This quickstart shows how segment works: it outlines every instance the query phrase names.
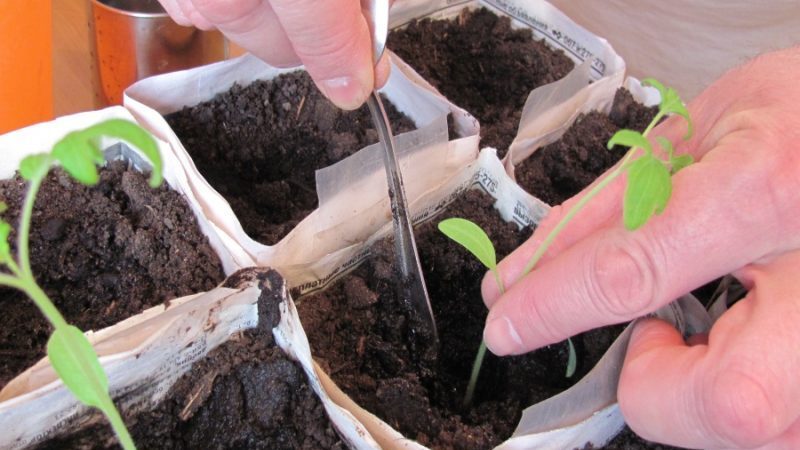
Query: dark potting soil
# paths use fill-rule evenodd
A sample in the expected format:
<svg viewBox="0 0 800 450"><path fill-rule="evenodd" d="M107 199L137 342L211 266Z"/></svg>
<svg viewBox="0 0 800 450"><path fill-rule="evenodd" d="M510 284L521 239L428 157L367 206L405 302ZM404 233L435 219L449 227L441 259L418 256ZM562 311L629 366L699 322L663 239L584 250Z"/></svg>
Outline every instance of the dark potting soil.
<svg viewBox="0 0 800 450"><path fill-rule="evenodd" d="M369 262L325 292L299 300L298 307L316 357L337 383L360 404L380 417L409 437L434 448L489 448L510 436L519 420L521 409L563 391L583 376L594 366L622 329L622 325L591 331L573 338L579 361L576 374L570 380L564 376L568 352L565 343L553 345L523 356L504 358L487 355L473 407L466 411L460 404L475 352L481 339L486 311L480 296L480 282L486 270L471 255L435 230L435 220L418 227L416 232L420 255L439 328L442 350L435 366L420 368L409 353L407 342L407 324L403 310L393 295L393 248L389 242L380 243ZM643 129L656 111L635 103L629 93L621 90L617 94L610 116L591 112L576 123L562 141L541 150L531 158L539 163L517 168L518 175L526 170L545 175L532 191L552 204L557 204L577 193L619 159L624 152L606 150L605 143L619 127ZM494 210L489 197L473 191L449 207L442 217L465 217L480 224L495 243L499 259L521 244L530 234L502 221ZM626 429L608 448L670 448L642 440ZM581 140L579 131L589 136Z"/></svg>
<svg viewBox="0 0 800 450"><path fill-rule="evenodd" d="M187 149L198 169L213 187L228 201L247 234L257 241L266 244L275 244L318 205L314 172L346 157L365 146L379 141L366 106L351 112L341 110L325 99L305 72L293 72L278 77L273 81L257 81L245 87L236 85L211 100L168 115L167 120ZM396 135L416 128L411 120L397 111L388 100L383 101Z"/></svg>
<svg viewBox="0 0 800 450"><path fill-rule="evenodd" d="M156 189L149 187L147 177L118 161L101 170L100 182L95 187L87 187L74 181L59 168L51 172L41 187L35 204L30 235L30 255L32 270L38 282L68 321L83 330L96 330L112 325L145 309L171 299L213 288L224 279L220 261L199 228L194 215L183 197L165 184ZM0 387L43 356L51 328L41 313L25 295L15 290L5 288L0 292ZM0 182L0 198L9 208L2 217L16 228L21 205L27 186L25 181L18 176ZM16 233L9 238L15 254Z"/></svg>
<svg viewBox="0 0 800 450"><path fill-rule="evenodd" d="M489 354L485 360L472 407L464 409L462 402L473 361L480 342L487 312L480 295L480 284L486 269L462 248L441 234L436 227L439 218L417 226L415 234L440 336L439 358L432 365L418 364L408 345L409 326L403 307L394 294L393 244L389 239L377 243L368 261L327 290L298 300L298 310L316 359L339 386L359 404L380 417L408 437L436 449L488 449L511 436L524 408L564 390L592 368L620 330L598 330L574 337L579 362L576 374L571 378L565 378L568 349L565 343L552 345L523 356L499 358ZM439 217L465 217L481 225L496 245L498 257L504 256L527 239L532 231L503 221L492 207L493 199L481 191L468 191Z"/></svg>
<svg viewBox="0 0 800 450"><path fill-rule="evenodd" d="M578 117L575 122L559 140L539 149L515 167L515 176L517 183L530 193L551 205L557 205L577 194L606 171L625 154L628 149L617 145L610 150L605 146L614 133L622 128L643 131L658 111L656 107L647 107L635 101L629 91L620 88L616 93L610 113L606 114L598 111L589 112Z"/></svg>
<svg viewBox="0 0 800 450"><path fill-rule="evenodd" d="M259 300L259 326L234 336L194 365L188 373L179 379L155 410L126 419L137 447L143 449L237 449L292 450L347 449L330 423L321 402L309 385L302 367L287 357L276 345L271 331L280 321L279 303L283 300L276 287L282 283L277 272L245 269L227 279L225 286L237 287L237 279L256 277L262 284L262 294ZM87 430L67 438L50 441L39 449L81 448L92 449L118 447L107 425L96 425Z"/></svg>
<svg viewBox="0 0 800 450"><path fill-rule="evenodd" d="M573 68L574 64L563 52L550 49L540 40L534 40L530 29L514 29L508 16L500 16L483 8L472 11L464 9L458 17L450 20L436 20L424 19L411 22L404 28L392 31L389 35L387 45L451 101L474 115L480 123L481 145L495 147L502 158L516 134L523 106L529 93L534 89L562 78Z"/></svg>

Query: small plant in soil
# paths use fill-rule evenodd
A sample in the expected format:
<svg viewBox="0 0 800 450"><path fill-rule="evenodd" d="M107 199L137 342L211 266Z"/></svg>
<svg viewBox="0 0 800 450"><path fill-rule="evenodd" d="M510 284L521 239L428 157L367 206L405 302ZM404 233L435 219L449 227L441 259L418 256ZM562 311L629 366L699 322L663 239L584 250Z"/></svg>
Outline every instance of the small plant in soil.
<svg viewBox="0 0 800 450"><path fill-rule="evenodd" d="M671 176L694 162L690 154L675 155L673 144L665 138L660 136L655 138L661 150L658 154L648 139L649 134L662 118L676 114L687 120L687 132L683 139L688 140L693 132L692 123L687 109L675 90L666 87L655 79L650 78L642 81L643 85L653 86L659 91L661 98L657 113L642 133L622 128L612 136L607 145L609 149L618 144L629 148L619 164L580 199L564 216L547 236L535 252L522 272L523 277L531 271L560 233L585 205L600 193L603 189L620 176L627 173L628 180L623 199L623 221L626 228L632 232L641 227L655 214L661 213L668 203L672 190Z"/></svg>
<svg viewBox="0 0 800 450"><path fill-rule="evenodd" d="M47 354L54 369L65 385L82 403L99 409L107 417L124 449L136 448L108 392L109 388L108 380L90 343L81 330L67 322L52 301L37 283L31 269L29 253L29 236L34 203L38 190L50 169L58 164L78 182L88 185L96 184L100 178L96 167L105 161L97 140L104 136L122 139L138 147L150 160L153 166L149 185L156 187L162 182L161 161L156 143L149 134L131 122L118 119L112 119L79 131L71 132L55 144L51 152L30 155L21 161L19 169L20 175L29 182L17 231L16 254L13 254L9 239L12 229L10 224L0 219L0 263L6 267L7 272L0 274L0 284L22 291L33 301L54 328L47 344ZM0 210L5 211L6 205L0 202Z"/></svg>
<svg viewBox="0 0 800 450"><path fill-rule="evenodd" d="M524 269L523 276L530 272L558 235L579 211L606 186L627 171L628 181L623 200L623 221L627 229L633 231L644 225L653 215L661 212L666 206L672 191L671 176L694 162L691 155L675 155L673 143L661 136L655 138L663 152L660 156L656 154L652 145L647 138L649 133L662 118L674 113L686 119L688 129L684 139L688 139L692 132L692 125L687 109L674 89L665 87L655 79L645 79L643 84L655 87L662 97L658 112L643 132L626 129L621 129L614 134L607 144L609 149L618 144L629 148L621 163L591 190L570 210L545 239ZM494 247L487 235L479 226L469 220L458 218L450 218L440 222L438 227L441 232L464 247L492 272L499 291L502 295L505 289L498 271ZM482 340L473 365L464 401L465 407L471 403L486 348ZM566 376L571 377L574 373L577 360L572 342L568 338L569 354Z"/></svg>
<svg viewBox="0 0 800 450"><path fill-rule="evenodd" d="M438 225L438 229L448 237L463 246L491 271L501 294L505 292L504 285L497 269L497 260L494 246L486 233L480 226L469 220L455 217L443 220ZM475 358L463 403L464 407L468 407L471 403L486 350L486 343L482 340ZM576 352L572 343L568 338L569 357L565 376L570 377L574 374L577 362Z"/></svg>

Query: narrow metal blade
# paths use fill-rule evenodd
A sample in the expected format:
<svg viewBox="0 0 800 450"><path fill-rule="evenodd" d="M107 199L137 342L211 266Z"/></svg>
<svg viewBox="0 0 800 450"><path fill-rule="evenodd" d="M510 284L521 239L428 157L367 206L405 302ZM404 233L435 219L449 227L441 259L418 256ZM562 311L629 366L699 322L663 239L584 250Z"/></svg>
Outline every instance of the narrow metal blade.
<svg viewBox="0 0 800 450"><path fill-rule="evenodd" d="M438 348L438 336L434 318L418 255L407 204L401 173L394 149L394 140L385 110L377 92L373 91L367 101L372 117L385 151L384 158L388 184L395 238L395 247L398 269L402 278L399 288L401 298L411 313L411 328L414 334L411 339L416 355L428 360Z"/></svg>

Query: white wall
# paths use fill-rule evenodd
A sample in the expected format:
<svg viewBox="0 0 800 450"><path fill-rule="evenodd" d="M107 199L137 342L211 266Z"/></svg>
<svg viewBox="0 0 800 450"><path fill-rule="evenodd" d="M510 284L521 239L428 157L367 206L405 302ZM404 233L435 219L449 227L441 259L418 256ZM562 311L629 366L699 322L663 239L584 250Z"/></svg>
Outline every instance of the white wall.
<svg viewBox="0 0 800 450"><path fill-rule="evenodd" d="M666 84L675 87L684 99L691 99L707 85L726 71L763 52L800 44L800 0L608 0L549 0L576 21L599 36L606 37L627 63L629 74L639 78L654 77Z"/></svg>

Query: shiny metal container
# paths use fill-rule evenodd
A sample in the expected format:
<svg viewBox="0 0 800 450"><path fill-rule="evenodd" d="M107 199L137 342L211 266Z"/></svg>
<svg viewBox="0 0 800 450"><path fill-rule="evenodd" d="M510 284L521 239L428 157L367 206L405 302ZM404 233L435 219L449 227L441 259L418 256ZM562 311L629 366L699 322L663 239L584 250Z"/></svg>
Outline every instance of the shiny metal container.
<svg viewBox="0 0 800 450"><path fill-rule="evenodd" d="M135 81L149 76L193 67L225 59L227 55L227 43L219 31L204 31L191 27L184 27L177 24L168 16L157 0L91 0L93 46L99 74L99 96L107 104L121 104L124 90Z"/></svg>

